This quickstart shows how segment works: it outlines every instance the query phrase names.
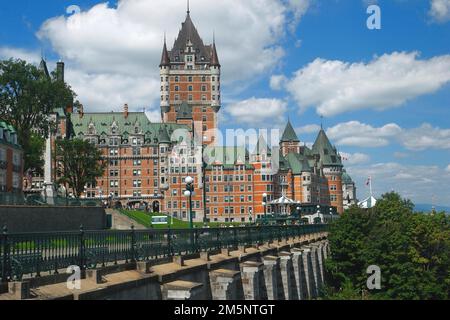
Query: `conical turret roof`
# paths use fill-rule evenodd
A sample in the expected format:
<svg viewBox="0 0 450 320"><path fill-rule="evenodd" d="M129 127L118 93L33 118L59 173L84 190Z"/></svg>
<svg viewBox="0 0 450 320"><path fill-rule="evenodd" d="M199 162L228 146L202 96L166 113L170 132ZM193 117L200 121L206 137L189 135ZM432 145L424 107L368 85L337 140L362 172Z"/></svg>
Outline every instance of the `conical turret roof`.
<svg viewBox="0 0 450 320"><path fill-rule="evenodd" d="M174 43L172 50L170 52L170 61L175 62L182 62L184 61L185 50L188 44L192 45L192 50L189 54L195 53L197 59L203 62L207 62L210 57L210 47L206 47L191 19L189 10L186 17L185 22L182 23L182 27L179 33L177 38ZM204 60L201 59L202 56Z"/></svg>
<svg viewBox="0 0 450 320"><path fill-rule="evenodd" d="M264 151L267 155L271 155L271 150L268 146L265 139L264 139L263 135L260 135L258 139L256 147L254 153L255 155L259 155L263 153Z"/></svg>
<svg viewBox="0 0 450 320"><path fill-rule="evenodd" d="M163 48L161 60L160 67L165 66L169 66L170 64L170 59L168 51L167 50L166 41L164 38L164 43Z"/></svg>
<svg viewBox="0 0 450 320"><path fill-rule="evenodd" d="M288 122L282 136L281 141L282 142L300 142L296 133L289 119Z"/></svg>
<svg viewBox="0 0 450 320"><path fill-rule="evenodd" d="M336 166L342 166L341 158L338 154L336 148L332 145L323 129L321 129L312 148L313 155L314 154L320 155L320 159L321 163L325 166L331 165Z"/></svg>
<svg viewBox="0 0 450 320"><path fill-rule="evenodd" d="M220 67L220 64L216 48L215 41L212 46L211 53L211 58L210 65L212 66L216 66Z"/></svg>

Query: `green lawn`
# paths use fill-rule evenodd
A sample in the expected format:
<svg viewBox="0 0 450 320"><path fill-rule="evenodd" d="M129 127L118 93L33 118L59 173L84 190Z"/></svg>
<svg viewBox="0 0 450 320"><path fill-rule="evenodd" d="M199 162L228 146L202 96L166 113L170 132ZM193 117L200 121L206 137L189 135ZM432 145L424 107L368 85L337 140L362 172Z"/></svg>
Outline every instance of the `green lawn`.
<svg viewBox="0 0 450 320"><path fill-rule="evenodd" d="M151 216L161 216L165 214L159 212L158 214L152 213L147 213L142 211L128 210L118 210L123 214L127 216L135 221L140 224L148 228L152 227L157 229L164 229L168 228L168 225L154 225L152 226L151 221ZM169 218L169 223L171 219L172 219L172 223L169 227L176 229L180 229L189 228L189 222L178 219L172 218ZM235 226L239 226L243 223L227 223L211 222L207 224L211 227L219 227L220 225L224 225L228 226L231 225ZM194 222L194 227L203 227L203 222Z"/></svg>

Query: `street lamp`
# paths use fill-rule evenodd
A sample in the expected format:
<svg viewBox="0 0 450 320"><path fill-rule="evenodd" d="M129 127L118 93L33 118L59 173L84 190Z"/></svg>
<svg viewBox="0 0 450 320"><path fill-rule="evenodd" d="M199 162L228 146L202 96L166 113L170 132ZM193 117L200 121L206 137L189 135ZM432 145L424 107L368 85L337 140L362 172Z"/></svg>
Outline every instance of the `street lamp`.
<svg viewBox="0 0 450 320"><path fill-rule="evenodd" d="M317 205L317 218L321 219L320 220L320 222L322 222L322 218L320 216L320 205Z"/></svg>
<svg viewBox="0 0 450 320"><path fill-rule="evenodd" d="M185 178L186 186L186 190L184 191L184 195L189 198L189 213L190 229L193 229L193 225L192 208L192 195L194 191L194 183L193 185L194 179L191 177L189 176Z"/></svg>
<svg viewBox="0 0 450 320"><path fill-rule="evenodd" d="M263 193L262 197L263 197L262 201L263 200L262 204L264 209L264 221L266 218L266 213L267 197L267 193Z"/></svg>
<svg viewBox="0 0 450 320"><path fill-rule="evenodd" d="M329 209L331 217L331 221L333 221L333 209L331 206Z"/></svg>
<svg viewBox="0 0 450 320"><path fill-rule="evenodd" d="M109 196L110 204L110 208L114 207L113 206L113 199L114 193L112 192L110 192Z"/></svg>

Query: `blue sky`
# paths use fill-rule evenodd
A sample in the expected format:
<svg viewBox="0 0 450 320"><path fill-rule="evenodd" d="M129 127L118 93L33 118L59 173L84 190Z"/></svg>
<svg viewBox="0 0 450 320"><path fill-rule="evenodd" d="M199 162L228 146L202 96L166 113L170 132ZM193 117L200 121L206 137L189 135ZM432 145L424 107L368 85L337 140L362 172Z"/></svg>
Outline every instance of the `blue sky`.
<svg viewBox="0 0 450 320"><path fill-rule="evenodd" d="M368 193L363 182L372 175L376 196L393 189L417 202L431 203L433 194L437 204L450 205L450 48L450 0L373 1L361 0L217 0L191 0L191 16L205 42L210 43L215 32L223 74L223 107L221 113L221 128L282 128L289 116L302 141L309 143L314 141L323 114L323 125L332 141L345 156L346 167L357 183L359 199ZM158 118L158 65L164 31L170 47L185 16L185 0L127 0L106 4L100 1L20 1L0 3L0 58L21 57L35 63L39 61L42 49L51 66L60 57L66 62L67 80L74 88L87 110L118 111L125 102L134 110L145 108L152 121ZM381 10L381 30L369 30L365 25L369 15L365 12L369 3L377 2ZM80 15L65 12L70 5L78 5L81 11Z"/></svg>

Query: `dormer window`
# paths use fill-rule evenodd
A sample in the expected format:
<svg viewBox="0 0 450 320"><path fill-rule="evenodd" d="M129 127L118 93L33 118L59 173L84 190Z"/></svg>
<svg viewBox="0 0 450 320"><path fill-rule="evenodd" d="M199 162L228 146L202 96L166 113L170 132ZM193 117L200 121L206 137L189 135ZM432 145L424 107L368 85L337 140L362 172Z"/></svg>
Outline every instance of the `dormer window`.
<svg viewBox="0 0 450 320"><path fill-rule="evenodd" d="M118 127L115 121L114 121L112 125L111 126L111 133L113 134L117 134L118 128Z"/></svg>
<svg viewBox="0 0 450 320"><path fill-rule="evenodd" d="M95 134L95 127L93 123L90 123L88 129L88 133L91 135Z"/></svg>

